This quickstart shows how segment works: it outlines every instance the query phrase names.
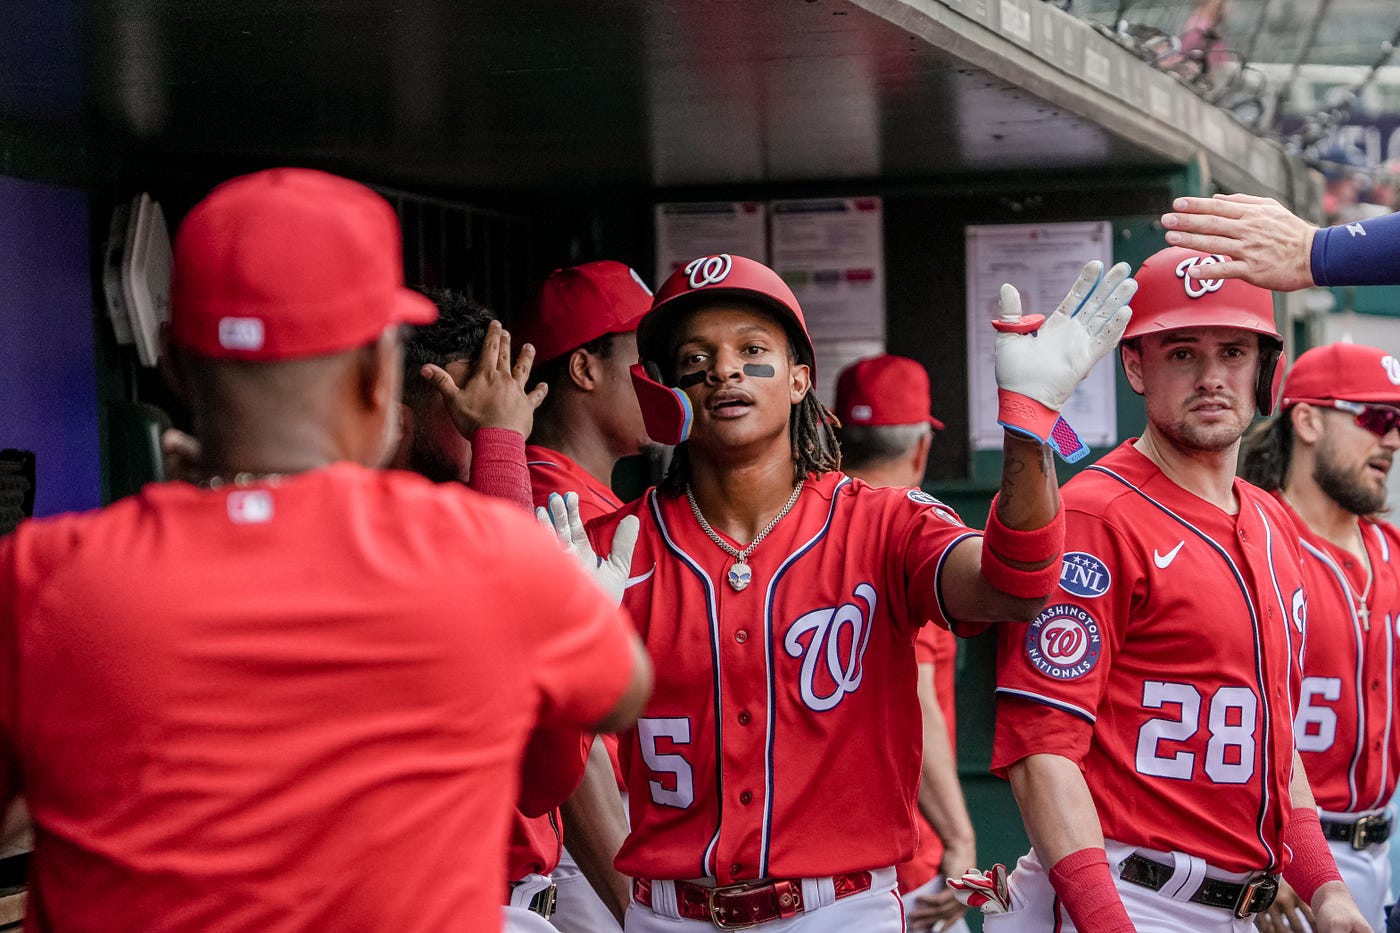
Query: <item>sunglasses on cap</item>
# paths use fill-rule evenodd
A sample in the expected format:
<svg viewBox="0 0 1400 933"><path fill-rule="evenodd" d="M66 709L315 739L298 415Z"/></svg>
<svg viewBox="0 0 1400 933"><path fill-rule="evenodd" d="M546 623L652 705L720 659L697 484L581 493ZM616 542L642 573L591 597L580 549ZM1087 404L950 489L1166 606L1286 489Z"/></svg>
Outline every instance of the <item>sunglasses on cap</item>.
<svg viewBox="0 0 1400 933"><path fill-rule="evenodd" d="M1400 426L1400 409L1389 405L1360 403L1342 400L1323 400L1299 399L1298 401L1321 407L1328 407L1354 415L1355 424L1382 438Z"/></svg>

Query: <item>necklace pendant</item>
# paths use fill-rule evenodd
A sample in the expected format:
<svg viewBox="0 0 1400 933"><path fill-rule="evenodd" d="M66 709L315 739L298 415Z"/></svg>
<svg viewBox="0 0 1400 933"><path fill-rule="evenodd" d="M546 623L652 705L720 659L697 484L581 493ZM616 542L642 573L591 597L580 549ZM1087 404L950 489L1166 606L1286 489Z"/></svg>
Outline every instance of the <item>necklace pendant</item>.
<svg viewBox="0 0 1400 933"><path fill-rule="evenodd" d="M727 575L727 581L733 590L742 591L750 585L752 578L752 572L750 566L742 559L731 566Z"/></svg>

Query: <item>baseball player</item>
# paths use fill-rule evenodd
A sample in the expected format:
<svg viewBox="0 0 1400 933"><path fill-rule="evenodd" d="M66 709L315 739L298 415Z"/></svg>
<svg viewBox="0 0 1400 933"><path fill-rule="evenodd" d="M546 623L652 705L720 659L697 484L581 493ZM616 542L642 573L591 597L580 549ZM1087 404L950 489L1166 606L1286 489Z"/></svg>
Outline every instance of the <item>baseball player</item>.
<svg viewBox="0 0 1400 933"><path fill-rule="evenodd" d="M535 506L546 506L551 493L577 492L580 516L585 522L617 510L622 504L609 485L619 459L639 453L648 442L628 370L637 360L635 328L651 304L652 294L637 273L623 263L604 260L556 270L546 278L517 323L517 329L538 351L532 377L549 390L536 416L526 453ZM551 875L557 888L557 906L551 922L564 933L604 933L618 930L630 896L630 881L612 866L627 829L615 735L598 736L582 784L563 808L567 845Z"/></svg>
<svg viewBox="0 0 1400 933"><path fill-rule="evenodd" d="M1292 513L1301 538L1307 585L1307 624L1304 641L1302 693L1294 719L1294 736L1321 813L1323 831L1344 881L1374 930L1384 930L1384 905L1390 900L1389 838L1392 820L1386 809L1400 773L1400 740L1393 717L1397 693L1396 626L1400 619L1400 529L1375 517L1386 508L1386 481L1400 437L1400 361L1381 349L1339 342L1301 354L1284 381L1280 415L1247 438L1241 475L1275 494ZM1262 929L1309 929L1306 904L1299 904L1290 891L1281 891L1270 918L1260 917Z"/></svg>
<svg viewBox="0 0 1400 933"><path fill-rule="evenodd" d="M1396 260L1400 255L1400 215L1393 214L1321 229L1297 217L1273 199L1241 194L1229 194L1206 198L1185 197L1174 200L1174 212L1163 215L1167 243L1229 257L1209 274L1222 278L1242 278L1253 285L1277 291L1291 291L1314 286L1400 285L1400 273Z"/></svg>
<svg viewBox="0 0 1400 933"><path fill-rule="evenodd" d="M401 417L403 431L394 465L414 470L438 482L467 482L470 487L532 510L524 442L547 385L524 391L535 349L525 342L515 367L511 367L509 336L487 311L455 292L436 291L428 293L438 306L439 318L429 326L415 328L404 346L404 387ZM584 771L587 732L545 729L532 733L526 746L520 800L512 819L507 854L508 893L501 917L507 933L551 929L547 923L556 902L551 872L561 855L560 803L575 789Z"/></svg>
<svg viewBox="0 0 1400 933"><path fill-rule="evenodd" d="M945 875L957 877L976 864L975 837L957 773L954 705L956 640L950 631L933 624L920 628L915 640L923 741L918 799L920 814L918 843L913 858L896 865L897 883L911 933L934 931L966 933L965 908L944 885ZM844 472L877 487L896 486L917 488L923 481L934 430L944 430L944 424L929 413L931 402L928 374L915 360L887 354L856 361L841 372L837 380L835 412L842 425L838 432Z"/></svg>
<svg viewBox="0 0 1400 933"><path fill-rule="evenodd" d="M1273 373L1283 344L1274 326L1271 293L1242 282L1190 277L1189 268L1218 258L1171 247L1150 257L1136 274L1140 287L1120 355L1129 383L1146 400L1147 428L1071 481L1064 490L1068 534L1059 591L1028 627L1000 630L994 772L1009 776L1033 846L1010 877L1011 911L986 917L987 932L1058 930L1165 933L1249 930L1253 915L1269 906L1280 870L1312 908L1322 931L1368 930L1335 870L1292 739L1292 703L1307 603L1300 548L1287 512L1278 501L1235 477L1239 441L1257 410L1270 411Z"/></svg>
<svg viewBox="0 0 1400 933"><path fill-rule="evenodd" d="M632 829L616 860L619 870L635 879L628 933L740 928L791 931L904 931L893 866L912 855L920 728L913 635L927 620L979 630L994 620L1033 617L1058 577L1059 530L1057 486L1046 441L1066 397L1122 330L1133 286L1123 265L1107 275L1093 262L1063 305L1047 318L1023 316L1016 291L1005 286L997 342L997 372L1006 432L1004 481L985 534L970 529L936 500L918 490L873 487L841 474L832 416L811 392L815 358L798 301L776 273L754 260L723 254L697 258L666 280L639 326L634 382L652 440L679 445L664 483L588 529L601 544L626 515L642 522L624 602L662 673L654 700L621 745Z"/></svg>
<svg viewBox="0 0 1400 933"><path fill-rule="evenodd" d="M388 203L365 187L321 172L278 168L232 180L195 206L176 234L171 330L178 374L201 442L202 482L157 484L98 513L27 523L0 542L0 665L8 691L0 710L0 797L26 794L36 827L29 925L42 929L162 931L498 930L507 822L527 733L536 725L605 729L627 723L646 695L648 665L619 611L519 509L399 471L376 471L395 443L402 325L432 321L432 302L403 288L398 224Z"/></svg>

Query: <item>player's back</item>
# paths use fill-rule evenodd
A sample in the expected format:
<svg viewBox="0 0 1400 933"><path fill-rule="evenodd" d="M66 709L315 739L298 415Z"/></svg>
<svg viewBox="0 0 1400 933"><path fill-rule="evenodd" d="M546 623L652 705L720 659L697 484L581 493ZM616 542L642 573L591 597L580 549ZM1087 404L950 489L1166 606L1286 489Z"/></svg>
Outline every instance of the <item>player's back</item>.
<svg viewBox="0 0 1400 933"><path fill-rule="evenodd" d="M580 699L550 682L549 627L572 614L599 620L596 598L523 512L404 474L374 472L343 464L264 486L207 491L180 484L156 486L101 513L23 527L0 548L0 674L10 686L1 709L12 780L27 796L37 825L32 927L65 930L496 930L507 816L517 791L520 750L538 708L564 721L600 718L621 691L608 671L596 700Z"/></svg>

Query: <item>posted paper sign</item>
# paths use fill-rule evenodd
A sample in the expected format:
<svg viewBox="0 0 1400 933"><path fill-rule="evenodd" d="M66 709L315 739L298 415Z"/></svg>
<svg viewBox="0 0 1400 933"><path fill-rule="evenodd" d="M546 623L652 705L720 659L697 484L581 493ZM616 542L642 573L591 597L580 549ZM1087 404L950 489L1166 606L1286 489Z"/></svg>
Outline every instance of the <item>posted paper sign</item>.
<svg viewBox="0 0 1400 933"><path fill-rule="evenodd" d="M697 257L720 253L743 256L768 264L766 212L764 203L752 201L738 202L664 203L655 205L656 275L658 287L675 271Z"/></svg>
<svg viewBox="0 0 1400 933"><path fill-rule="evenodd" d="M1112 265L1112 225L1107 221L1029 225L988 225L966 227L969 408L972 449L1001 449L1004 433L996 418L998 408L994 350L996 332L990 324L997 318L999 290L1008 281L1020 291L1024 313L1051 314L1074 284L1086 262L1098 258L1106 270ZM1116 444L1115 370L1118 354L1109 352L1077 388L1061 412L1087 445L1100 447Z"/></svg>

